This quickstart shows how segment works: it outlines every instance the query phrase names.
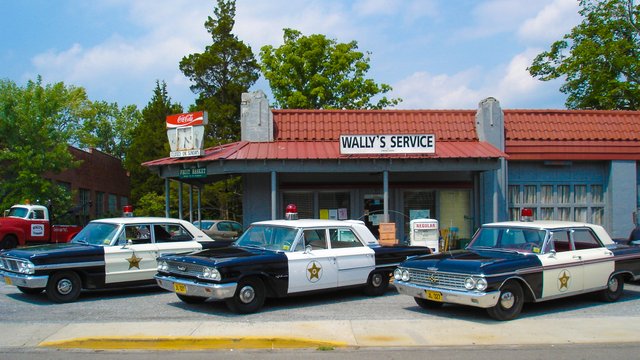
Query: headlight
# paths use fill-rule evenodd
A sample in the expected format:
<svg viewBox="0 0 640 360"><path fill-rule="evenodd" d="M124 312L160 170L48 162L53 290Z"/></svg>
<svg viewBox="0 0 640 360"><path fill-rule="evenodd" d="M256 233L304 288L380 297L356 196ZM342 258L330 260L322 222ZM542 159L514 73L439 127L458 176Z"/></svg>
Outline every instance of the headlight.
<svg viewBox="0 0 640 360"><path fill-rule="evenodd" d="M33 274L35 271L35 267L33 263L24 261L22 261L17 264L18 266L18 270L20 273L27 274Z"/></svg>
<svg viewBox="0 0 640 360"><path fill-rule="evenodd" d="M471 277L467 277L464 281L464 285L467 290L472 290L474 289L476 285L476 280Z"/></svg>
<svg viewBox="0 0 640 360"><path fill-rule="evenodd" d="M476 285L476 289L480 291L485 291L488 285L487 280L484 278L479 278L477 281Z"/></svg>
<svg viewBox="0 0 640 360"><path fill-rule="evenodd" d="M396 268L394 271L394 279L397 280L401 280L402 278L402 270L400 268Z"/></svg>
<svg viewBox="0 0 640 360"><path fill-rule="evenodd" d="M159 261L157 267L158 271L168 271L168 265L166 261Z"/></svg>
<svg viewBox="0 0 640 360"><path fill-rule="evenodd" d="M405 269L402 272L402 281L406 281L405 282L410 280L410 278L409 271Z"/></svg>
<svg viewBox="0 0 640 360"><path fill-rule="evenodd" d="M213 280L221 280L221 276L219 272L216 268L212 268L204 267L202 277Z"/></svg>

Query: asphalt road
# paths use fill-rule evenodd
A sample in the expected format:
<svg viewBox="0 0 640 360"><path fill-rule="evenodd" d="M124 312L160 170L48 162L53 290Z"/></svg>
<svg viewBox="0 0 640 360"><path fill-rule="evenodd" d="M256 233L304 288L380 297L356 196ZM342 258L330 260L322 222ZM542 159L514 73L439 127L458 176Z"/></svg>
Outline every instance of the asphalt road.
<svg viewBox="0 0 640 360"><path fill-rule="evenodd" d="M46 323L87 322L103 322L186 321L220 321L241 322L284 321L347 320L397 320L421 318L428 319L456 318L483 323L493 322L482 309L447 304L443 308L427 311L418 307L411 297L397 294L393 287L382 297L366 297L359 289L352 289L280 299L268 299L262 311L256 314L238 315L228 310L224 302L207 302L203 304L191 305L181 302L174 294L155 287L84 292L77 302L64 304L51 303L44 293L37 295L23 295L17 288L0 283L0 322ZM583 318L640 316L640 283L626 283L623 297L616 303L603 303L591 294L534 304L526 304L520 318L556 319L561 318Z"/></svg>

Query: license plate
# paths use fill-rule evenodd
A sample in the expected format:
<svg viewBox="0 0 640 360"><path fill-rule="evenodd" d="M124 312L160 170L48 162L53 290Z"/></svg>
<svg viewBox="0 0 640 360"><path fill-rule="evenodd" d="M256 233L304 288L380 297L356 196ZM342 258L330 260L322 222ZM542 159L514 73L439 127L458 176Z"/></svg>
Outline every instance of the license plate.
<svg viewBox="0 0 640 360"><path fill-rule="evenodd" d="M175 293L185 294L187 293L187 289L186 285L181 284L177 283L174 283L173 285Z"/></svg>
<svg viewBox="0 0 640 360"><path fill-rule="evenodd" d="M10 278L5 276L4 279L5 283L8 285L12 285L12 282Z"/></svg>
<svg viewBox="0 0 640 360"><path fill-rule="evenodd" d="M427 290L426 293L426 299L434 301L441 302L443 301L442 294L441 292Z"/></svg>

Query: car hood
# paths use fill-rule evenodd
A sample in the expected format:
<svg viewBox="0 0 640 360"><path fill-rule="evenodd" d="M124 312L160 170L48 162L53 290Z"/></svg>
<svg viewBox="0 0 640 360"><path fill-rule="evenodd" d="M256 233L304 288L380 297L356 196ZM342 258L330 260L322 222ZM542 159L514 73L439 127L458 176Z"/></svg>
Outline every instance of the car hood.
<svg viewBox="0 0 640 360"><path fill-rule="evenodd" d="M14 249L0 253L5 256L24 259L28 259L35 264L48 264L69 262L92 261L104 261L104 247L84 244L63 243L59 244L54 244L40 245Z"/></svg>
<svg viewBox="0 0 640 360"><path fill-rule="evenodd" d="M165 255L159 259L166 260L184 262L209 266L220 266L228 264L244 263L249 262L256 264L272 261L279 259L286 258L285 253L254 248L250 248L233 246L207 249L184 255Z"/></svg>
<svg viewBox="0 0 640 360"><path fill-rule="evenodd" d="M540 263L536 255L513 252L507 252L487 250L459 250L418 257L403 262L400 266L404 267L435 271L446 272L472 274L488 274L506 271L511 271L528 267L539 265Z"/></svg>

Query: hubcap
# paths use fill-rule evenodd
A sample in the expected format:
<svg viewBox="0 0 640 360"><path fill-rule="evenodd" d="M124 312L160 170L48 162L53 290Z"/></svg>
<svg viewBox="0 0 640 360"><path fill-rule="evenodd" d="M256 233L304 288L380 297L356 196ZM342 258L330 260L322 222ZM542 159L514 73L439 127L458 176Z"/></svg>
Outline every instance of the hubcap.
<svg viewBox="0 0 640 360"><path fill-rule="evenodd" d="M372 275L372 285L375 287L379 287L382 283L382 276L379 274L376 274Z"/></svg>
<svg viewBox="0 0 640 360"><path fill-rule="evenodd" d="M618 286L619 286L618 280L616 277L612 277L609 281L608 283L608 287L611 292L615 292L618 290Z"/></svg>
<svg viewBox="0 0 640 360"><path fill-rule="evenodd" d="M245 286L240 290L239 295L240 300L244 303L249 303L253 301L255 297L255 291L253 287L249 286Z"/></svg>
<svg viewBox="0 0 640 360"><path fill-rule="evenodd" d="M63 279L58 282L57 287L58 292L63 295L67 295L68 294L72 291L73 287L73 286L72 282L68 279Z"/></svg>
<svg viewBox="0 0 640 360"><path fill-rule="evenodd" d="M506 292L501 294L500 299L500 303L502 307L506 309L510 309L514 304L515 302L515 298L511 292Z"/></svg>

